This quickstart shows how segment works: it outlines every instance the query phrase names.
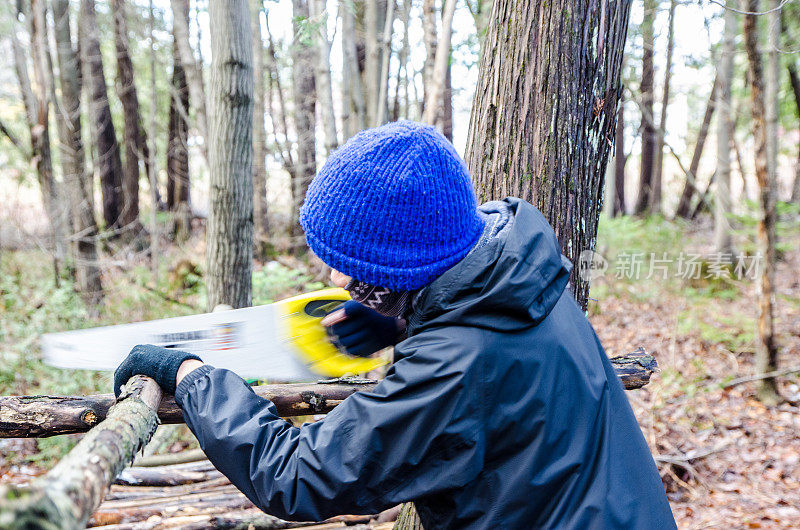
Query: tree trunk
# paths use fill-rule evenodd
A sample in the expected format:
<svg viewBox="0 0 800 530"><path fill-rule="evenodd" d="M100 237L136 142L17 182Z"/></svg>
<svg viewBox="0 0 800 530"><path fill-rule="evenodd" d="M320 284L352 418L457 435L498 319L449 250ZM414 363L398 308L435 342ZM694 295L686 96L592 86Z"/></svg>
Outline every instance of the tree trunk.
<svg viewBox="0 0 800 530"><path fill-rule="evenodd" d="M338 141L333 99L330 59L330 50L331 46L327 32L327 14L324 0L309 0L309 13L314 24L319 26L314 35L316 44L315 80L320 103L321 119L325 136L325 155L330 154L338 145Z"/></svg>
<svg viewBox="0 0 800 530"><path fill-rule="evenodd" d="M111 0L111 7L114 19L114 26L115 44L117 56L117 94L122 104L124 123L125 162L123 174L123 194L122 225L134 232L138 232L141 228L139 217L139 161L140 153L145 161L145 154L140 149L146 142L145 133L141 126L141 118L137 93L134 78L134 70L130 55L126 20L125 7L122 0Z"/></svg>
<svg viewBox="0 0 800 530"><path fill-rule="evenodd" d="M771 133L768 128L766 99L774 97L775 93L764 93L764 82L758 36L757 19L756 15L745 15L743 32L748 61L748 75L751 86L752 120L755 149L755 171L759 189L759 200L761 211L757 234L758 257L760 261L757 294L759 311L755 361L757 373L766 373L777 369L777 346L774 334L774 237L775 212L773 170L769 167L768 144L767 136ZM758 387L758 397L766 403L774 404L778 401L777 386L774 377L760 380ZM756 0L747 0L747 11L756 12L760 10L760 2ZM769 86L770 91L776 90L778 86ZM770 74L768 81L773 81Z"/></svg>
<svg viewBox="0 0 800 530"><path fill-rule="evenodd" d="M425 111L422 120L430 124L440 126L443 113L443 96L450 56L452 25L456 0L446 0L442 15L442 31L436 49L433 67L431 72L430 91L426 85Z"/></svg>
<svg viewBox="0 0 800 530"><path fill-rule="evenodd" d="M114 403L114 396L110 394L67 397L59 396L0 396L0 422L3 426L0 438L41 437L86 432L106 417L110 408ZM327 413L349 396L358 391L371 391L378 382L370 380L341 378L313 384L276 384L253 386L253 392L273 402L280 416L288 417ZM611 359L612 366L626 390L638 389L648 384L650 376L657 370L656 360L641 348L633 352ZM183 423L183 413L171 396L165 396L158 411L159 421L163 424Z"/></svg>
<svg viewBox="0 0 800 530"><path fill-rule="evenodd" d="M358 64L358 52L356 42L356 28L355 15L356 3L345 2L341 4L342 22L342 70L343 74L342 91L344 141L366 127L366 106L363 85Z"/></svg>
<svg viewBox="0 0 800 530"><path fill-rule="evenodd" d="M714 243L716 251L725 256L729 256L726 261L733 261L733 254L731 230L729 217L732 212L731 200L730 177L731 159L730 155L733 130L732 112L733 102L731 87L733 79L733 61L735 50L734 41L737 29L736 14L729 8L735 8L738 3L734 0L728 0L728 8L724 9L724 19L725 23L719 65L719 85L717 91L717 159L715 205L714 214L715 230Z"/></svg>
<svg viewBox="0 0 800 530"><path fill-rule="evenodd" d="M644 13L641 27L643 42L642 70L640 88L642 103L642 112L654 117L653 107L654 97L654 66L653 62L654 40L654 23L659 0L644 0ZM638 215L646 212L651 201L655 150L655 126L643 117L641 125L641 145L639 193L633 212Z"/></svg>
<svg viewBox="0 0 800 530"><path fill-rule="evenodd" d="M202 65L198 63L190 44L189 19L189 0L170 0L172 12L174 41L187 82L192 104L195 111L196 126L199 133L204 139L202 151L205 157L209 158L208 147L209 142L208 133L205 91L203 82Z"/></svg>
<svg viewBox="0 0 800 530"><path fill-rule="evenodd" d="M302 240L302 230L299 224L299 208L304 199L307 188L316 173L316 149L315 138L316 122L315 118L316 96L315 80L313 75L314 49L301 41L300 34L301 29L298 20L309 17L308 0L293 0L293 26L295 39L292 48L292 70L295 130L297 134L297 159L296 173L293 184L293 199L291 232L294 240L292 246L297 251L305 246Z"/></svg>
<svg viewBox="0 0 800 530"><path fill-rule="evenodd" d="M16 20L11 32L12 51L16 76L18 81L30 136L31 150L30 149L31 162L35 167L42 198L42 207L50 225L53 247L54 282L59 285L60 266L63 260L63 244L65 232L60 219L57 185L53 173L49 127L49 108L50 100L44 78L42 59L44 36L40 33L45 29L41 26L42 20L36 23L30 13L18 12L17 20L24 14L32 23L29 30L36 85L35 91L29 77L27 59L22 45L17 38L17 24ZM43 9L42 5L35 1L32 9Z"/></svg>
<svg viewBox="0 0 800 530"><path fill-rule="evenodd" d="M89 84L90 101L89 106L92 119L96 151L95 169L99 174L103 203L103 217L107 228L118 229L123 226L121 217L124 201L122 188L123 172L119 147L111 114L99 42L94 0L81 0L81 14L79 28L81 44L82 61L86 69L86 79Z"/></svg>
<svg viewBox="0 0 800 530"><path fill-rule="evenodd" d="M97 265L97 254L96 241L98 230L93 210L93 202L87 195L87 189L91 189L89 178L85 168L84 149L82 140L79 72L80 68L77 53L73 46L70 27L69 0L53 0L54 33L58 60L61 100L57 108L59 112L59 119L66 125L62 128L65 134L60 143L60 156L62 167L64 186L69 204L73 238L75 238L76 258L75 266L77 285L88 307L97 307L103 295L100 271Z"/></svg>
<svg viewBox="0 0 800 530"><path fill-rule="evenodd" d="M209 143L210 189L207 240L207 282L209 310L220 304L227 304L234 308L250 306L252 302L253 214L252 152L253 104L252 38L250 9L247 0L211 0L209 4L212 52L210 104L211 112Z"/></svg>
<svg viewBox="0 0 800 530"><path fill-rule="evenodd" d="M364 31L365 47L364 87L366 92L367 114L367 121L370 127L377 126L377 108L380 97L380 75L382 52L378 36L379 30L383 28L383 17L381 17L381 8L386 5L387 0L365 0L365 6Z"/></svg>
<svg viewBox="0 0 800 530"><path fill-rule="evenodd" d="M177 241L184 240L190 233L191 210L190 203L190 186L188 140L188 114L190 103L190 96L184 69L180 60L176 42L178 38L174 37L173 48L173 69L171 83L166 163L167 175L167 207L174 215L172 230L173 235Z"/></svg>
<svg viewBox="0 0 800 530"><path fill-rule="evenodd" d="M423 98L421 102L420 115L424 117L425 109L433 83L435 59L437 46L437 34L436 13L435 0L423 0L422 11L423 40L426 52L426 55L422 73L423 83Z"/></svg>
<svg viewBox="0 0 800 530"><path fill-rule="evenodd" d="M794 64L787 60L787 67L798 117L798 121L800 121L800 77ZM792 188L791 199L792 203L800 205L800 140L798 143L798 155L795 168L795 175Z"/></svg>
<svg viewBox="0 0 800 530"><path fill-rule="evenodd" d="M577 273L580 252L594 248L606 166L614 133L620 94L620 71L631 0L604 3L598 10L593 2L559 0L540 5L498 0L494 4L480 65L481 75L473 104L465 158L473 176L480 201L515 195L531 202L539 208L554 228L565 253L575 266L571 280L577 300L585 308L589 284Z"/></svg>
<svg viewBox="0 0 800 530"><path fill-rule="evenodd" d="M266 28L268 40L267 57L267 68L269 73L268 96L270 110L273 111L273 95L276 95L277 103L274 107L274 112L269 112L273 125L274 135L285 170L289 173L292 185L295 183L296 169L288 136L288 129L286 117L286 108L274 45L269 29L268 12L265 12Z"/></svg>
<svg viewBox="0 0 800 530"><path fill-rule="evenodd" d="M161 390L153 380L142 376L136 376L127 383L125 393L120 402L111 408L105 421L90 431L50 472L23 488L12 486L0 486L0 509L5 522L4 528L15 529L45 528L84 529L91 514L99 505L113 480L132 459L136 451L146 444L158 424L157 409L162 396Z"/></svg>
<svg viewBox="0 0 800 530"><path fill-rule="evenodd" d="M379 73L379 86L375 112L375 126L380 125L386 122L386 118L388 109L388 87L389 67L392 51L392 43L394 15L396 0L388 0L387 10L382 34L381 43L384 47L381 52L381 61Z"/></svg>
<svg viewBox="0 0 800 530"><path fill-rule="evenodd" d="M615 215L626 215L625 192L625 168L628 156L625 152L624 141L624 101L621 99L617 116L617 122L615 134L615 153L614 157L615 163L615 170L614 174L615 182L615 207L614 209Z"/></svg>
<svg viewBox="0 0 800 530"><path fill-rule="evenodd" d="M149 0L148 7L149 51L150 75L150 114L147 156L148 178L151 191L152 207L150 220L151 224L150 245L150 258L151 272L154 285L159 285L159 244L158 213L161 208L161 200L158 183L156 158L157 154L156 142L157 130L156 123L158 102L156 76L155 29L154 0Z"/></svg>
<svg viewBox="0 0 800 530"><path fill-rule="evenodd" d="M697 172L709 129L711 120L715 109L717 97L716 95L719 85L719 75L716 75L711 91L695 146L686 181L676 210L675 217L687 218L690 213L690 209L692 198L697 191Z"/></svg>
<svg viewBox="0 0 800 530"><path fill-rule="evenodd" d="M660 213L662 200L663 174L663 156L665 137L667 126L667 112L670 96L670 87L672 63L674 44L674 25L675 11L677 4L677 0L671 0L669 12L667 52L661 105L661 113L657 135L655 154L655 160L652 187L652 191L650 199L650 211L654 213Z"/></svg>
<svg viewBox="0 0 800 530"><path fill-rule="evenodd" d="M263 0L251 0L252 14L253 55L254 93L253 131L253 190L254 224L254 250L257 255L262 258L266 255L269 233L266 174L266 139L264 100L265 95L264 84L264 45L261 31L260 16L263 9Z"/></svg>

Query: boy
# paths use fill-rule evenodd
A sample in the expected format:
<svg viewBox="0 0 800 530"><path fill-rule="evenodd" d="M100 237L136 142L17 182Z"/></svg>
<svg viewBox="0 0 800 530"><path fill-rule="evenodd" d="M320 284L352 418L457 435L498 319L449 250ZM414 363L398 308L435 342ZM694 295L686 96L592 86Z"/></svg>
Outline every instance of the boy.
<svg viewBox="0 0 800 530"><path fill-rule="evenodd" d="M255 395L235 373L207 366L191 354L138 345L114 375L117 388L136 372L152 376L168 392L173 391L190 428L213 464L265 512L290 520L319 520L342 513L369 514L413 499L425 529L633 528L650 529L676 528L659 474L621 386L595 334L567 288L570 267L550 226L536 208L518 199L491 202L478 208L466 167L447 140L429 126L402 121L359 133L332 155L310 186L300 216L309 247L334 270L331 280L350 291L355 301L325 322L345 349L365 355L395 340L404 320L406 338L395 346L395 363L374 391L351 396L319 422L296 428L279 418L272 403Z"/></svg>

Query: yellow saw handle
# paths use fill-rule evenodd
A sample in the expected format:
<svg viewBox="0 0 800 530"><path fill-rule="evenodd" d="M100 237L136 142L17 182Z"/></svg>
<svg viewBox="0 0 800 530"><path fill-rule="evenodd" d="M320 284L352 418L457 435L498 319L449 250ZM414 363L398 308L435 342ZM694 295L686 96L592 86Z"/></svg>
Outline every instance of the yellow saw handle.
<svg viewBox="0 0 800 530"><path fill-rule="evenodd" d="M337 309L345 302L351 299L346 290L339 288L332 288L299 295L273 304L280 313L286 335L295 348L302 361L313 371L327 377L341 377L349 374L364 373L372 370L387 363L387 359L351 356L340 351L331 341L320 321L328 314Z"/></svg>

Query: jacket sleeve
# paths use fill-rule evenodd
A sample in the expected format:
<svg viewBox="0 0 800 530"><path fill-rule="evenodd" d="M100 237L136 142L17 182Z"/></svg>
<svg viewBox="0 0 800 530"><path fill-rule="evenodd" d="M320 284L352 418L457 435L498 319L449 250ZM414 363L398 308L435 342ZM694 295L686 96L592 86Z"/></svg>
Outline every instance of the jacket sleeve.
<svg viewBox="0 0 800 530"><path fill-rule="evenodd" d="M459 348L445 335L434 331L410 338L399 346L403 355L373 392L360 392L349 397L321 421L296 428L277 416L273 403L256 395L242 379L230 371L206 366L194 371L181 382L175 394L187 423L214 465L259 508L273 515L292 520L318 520L345 513L360 514L375 513L394 504L465 485L482 469L485 444L483 437L483 406L479 397L481 370L475 367L477 356L465 351L441 355L444 348Z"/></svg>

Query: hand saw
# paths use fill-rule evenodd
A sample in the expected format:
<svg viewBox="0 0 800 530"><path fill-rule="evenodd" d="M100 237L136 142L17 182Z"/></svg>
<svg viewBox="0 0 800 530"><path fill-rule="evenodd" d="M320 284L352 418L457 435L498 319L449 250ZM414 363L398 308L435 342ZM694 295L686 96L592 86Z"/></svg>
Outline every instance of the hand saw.
<svg viewBox="0 0 800 530"><path fill-rule="evenodd" d="M233 310L42 335L41 343L45 362L56 367L101 370L114 370L135 345L147 343L195 353L210 365L231 370L243 377L279 381L310 381L325 377L339 377L350 374L365 373L386 363L386 359L354 357L341 352L333 345L320 321L325 316L350 298L346 290L334 288L308 293L267 305Z"/></svg>

